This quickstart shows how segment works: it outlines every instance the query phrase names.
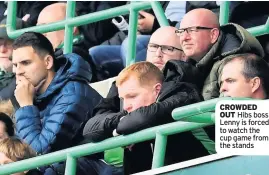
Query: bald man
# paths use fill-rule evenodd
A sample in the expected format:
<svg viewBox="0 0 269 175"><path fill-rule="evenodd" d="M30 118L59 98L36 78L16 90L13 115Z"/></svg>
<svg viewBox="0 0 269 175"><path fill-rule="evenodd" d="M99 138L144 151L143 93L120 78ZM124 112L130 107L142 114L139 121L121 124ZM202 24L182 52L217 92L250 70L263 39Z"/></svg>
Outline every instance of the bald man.
<svg viewBox="0 0 269 175"><path fill-rule="evenodd" d="M254 53L263 58L264 54L262 47L256 38L239 25L233 24L227 24L220 27L217 16L213 12L209 10L200 8L201 9L196 9L189 12L184 16L180 24L180 28L176 32L177 35L180 36L180 43L185 54L187 59L193 59L197 62L196 66L200 68L203 71L205 83L202 92L203 96L206 100L219 97L219 88L218 81L220 77L219 71L221 70L223 60L225 60L225 57L235 54L242 53Z"/></svg>
<svg viewBox="0 0 269 175"><path fill-rule="evenodd" d="M60 21L65 20L66 16L66 3L55 3L44 8L40 13L38 18L37 25L47 24ZM63 46L59 46L64 43L64 37L65 31L63 30L59 30L57 31L49 32L44 34L49 40L52 44L54 49L55 49ZM75 28L74 26L73 35L77 35L78 34L78 30L76 26Z"/></svg>
<svg viewBox="0 0 269 175"><path fill-rule="evenodd" d="M153 33L151 37L148 45L146 61L148 61L152 63L156 66L161 70L163 69L167 61L175 59L178 60L185 60L185 56L182 50L180 43L179 37L175 35L174 34L174 33L176 29L175 27L168 26L166 27L162 27L157 30Z"/></svg>
<svg viewBox="0 0 269 175"><path fill-rule="evenodd" d="M44 8L40 13L38 18L37 25L47 24L60 21L65 20L66 16L66 10L67 6L66 3L54 3ZM92 70L91 81L92 82L93 82L97 81L96 74L96 69L88 52L88 49L84 41L81 36L78 28L74 26L73 31L73 37L74 35L73 44L73 53L75 53L79 55L86 61L90 64ZM59 31L55 31L49 32L44 34L47 38L52 44L55 51L55 57L59 57L63 55L63 51L65 32L64 30L57 30Z"/></svg>
<svg viewBox="0 0 269 175"><path fill-rule="evenodd" d="M201 74L198 69L194 66L195 62L190 59L185 62L184 54L181 49L179 39L175 34L175 27L161 27L152 35L148 46L146 60L152 63L162 71L165 78L161 91L156 100L151 105L143 106L148 96L143 95L142 89L148 85L147 82L140 84L141 88L135 88L131 84L131 88L117 87L113 84L108 95L95 109L94 117L88 121L84 128L83 133L88 142L94 141L95 142L111 137L113 132L115 137L118 134L122 135L129 134L148 128L159 125L169 123L174 121L171 115L173 109L193 103L199 102L203 99L199 94L199 90L194 87L194 84L199 84ZM179 134L168 139L168 143L165 164L170 164L195 158L209 154L209 151L189 132ZM125 174L133 173L143 171L151 167L152 156L152 152L149 142L143 143L135 145L132 149L125 149L124 160L124 170L129 170ZM118 89L127 93L125 97L130 101L136 101L138 105L130 107L128 111L124 106L126 100L119 99Z"/></svg>

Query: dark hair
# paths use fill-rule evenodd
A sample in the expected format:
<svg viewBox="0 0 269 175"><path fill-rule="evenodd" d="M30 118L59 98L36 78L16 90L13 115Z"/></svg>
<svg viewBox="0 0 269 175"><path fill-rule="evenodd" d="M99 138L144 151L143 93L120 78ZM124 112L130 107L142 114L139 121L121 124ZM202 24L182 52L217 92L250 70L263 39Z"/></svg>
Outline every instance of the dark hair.
<svg viewBox="0 0 269 175"><path fill-rule="evenodd" d="M269 94L269 66L267 62L265 60L258 56L254 54L250 53L247 53L243 54L239 54L230 56L226 58L225 59L223 65L224 66L230 62L237 59L243 62L244 64L242 72L243 76L247 79L250 79L255 77L259 77L261 80L262 85L263 89L267 97Z"/></svg>
<svg viewBox="0 0 269 175"><path fill-rule="evenodd" d="M9 137L14 136L14 125L12 120L9 116L4 113L0 112L0 122L3 122L5 125L5 129Z"/></svg>
<svg viewBox="0 0 269 175"><path fill-rule="evenodd" d="M54 50L52 45L50 42L43 34L35 32L25 32L25 33L21 35L17 38L15 40L13 43L13 49L16 50L16 49L28 46L31 46L36 53L41 57L43 57L48 54L52 56L53 60L55 59Z"/></svg>

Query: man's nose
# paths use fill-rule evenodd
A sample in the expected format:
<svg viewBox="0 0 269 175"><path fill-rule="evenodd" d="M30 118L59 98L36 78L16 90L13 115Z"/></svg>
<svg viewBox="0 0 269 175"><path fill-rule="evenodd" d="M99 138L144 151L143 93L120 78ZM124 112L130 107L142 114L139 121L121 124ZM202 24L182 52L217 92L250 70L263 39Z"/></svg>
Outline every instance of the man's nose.
<svg viewBox="0 0 269 175"><path fill-rule="evenodd" d="M5 53L7 50L7 48L5 44L1 44L3 45L0 45L0 51L1 53Z"/></svg>
<svg viewBox="0 0 269 175"><path fill-rule="evenodd" d="M226 92L227 91L227 87L225 83L222 83L221 87L220 88L220 93Z"/></svg>
<svg viewBox="0 0 269 175"><path fill-rule="evenodd" d="M18 67L13 68L13 72L17 75L19 76L23 74L24 72L24 71L20 66L16 66Z"/></svg>
<svg viewBox="0 0 269 175"><path fill-rule="evenodd" d="M124 99L123 105L123 109L127 111L127 112L131 112L132 108L132 107L131 103L125 100Z"/></svg>
<svg viewBox="0 0 269 175"><path fill-rule="evenodd" d="M163 55L161 47L157 47L159 48L157 49L155 54L156 54L157 57L162 57Z"/></svg>
<svg viewBox="0 0 269 175"><path fill-rule="evenodd" d="M185 32L181 33L180 38L181 41L189 40L190 39L190 35L187 31L183 31Z"/></svg>

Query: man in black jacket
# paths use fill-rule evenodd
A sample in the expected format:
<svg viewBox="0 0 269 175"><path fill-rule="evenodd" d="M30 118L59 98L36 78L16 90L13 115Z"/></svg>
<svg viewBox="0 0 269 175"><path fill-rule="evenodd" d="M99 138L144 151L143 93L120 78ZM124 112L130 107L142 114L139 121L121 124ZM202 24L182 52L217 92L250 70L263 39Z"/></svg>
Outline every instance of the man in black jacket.
<svg viewBox="0 0 269 175"><path fill-rule="evenodd" d="M56 2L52 1L17 1L17 10L16 17L26 21L29 26L33 26L36 25L38 16L41 10L45 7ZM7 15L7 8L8 2L6 1L1 1L0 4L0 20L3 20Z"/></svg>
<svg viewBox="0 0 269 175"><path fill-rule="evenodd" d="M147 57L147 61L151 62L161 70L163 69L163 73L165 78L156 102L146 106L140 106L130 109L125 106L125 110L121 110L121 101L119 97L118 90L114 83L112 86L108 95L94 110L94 117L88 121L84 129L84 137L90 141L99 141L113 136L112 132L120 134L128 134L147 128L171 122L173 122L171 115L172 110L178 107L198 102L202 100L202 98L197 87L201 88L202 84L199 80L202 75L194 65L196 62L190 59L188 62L178 61L183 58L177 57L177 60L173 60L173 54L179 52L180 45L173 43L173 38L164 37L159 37L153 34L148 47ZM209 153L193 135L191 132L186 132L169 137L165 162L167 164L174 163L206 155ZM124 159L125 173L133 173L149 169L151 165L152 153L149 142L143 142L132 147L131 152L129 149L125 149ZM169 32L175 31L173 27L164 27L154 32L163 32L169 36ZM143 153L143 161L141 158ZM178 150L185 150L182 152ZM149 96L143 96L146 98Z"/></svg>

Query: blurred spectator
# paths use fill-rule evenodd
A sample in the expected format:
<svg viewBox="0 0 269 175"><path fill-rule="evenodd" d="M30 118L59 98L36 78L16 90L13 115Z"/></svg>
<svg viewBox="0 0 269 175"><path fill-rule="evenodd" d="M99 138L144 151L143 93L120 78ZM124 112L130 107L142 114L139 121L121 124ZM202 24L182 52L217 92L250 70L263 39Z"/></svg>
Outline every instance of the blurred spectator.
<svg viewBox="0 0 269 175"><path fill-rule="evenodd" d="M60 21L65 20L66 14L66 3L56 3L46 7L41 11L39 16L38 18L37 25L47 24ZM74 27L73 33L74 37L73 42L73 53L75 53L79 55L86 61L90 64L90 68L91 73L89 78L91 79L91 83L97 81L95 65L92 62L92 60L87 51L88 49L84 42L80 32L77 27ZM55 58L59 57L63 55L64 37L65 33L64 30L59 30L57 31L49 32L44 34L49 40L52 44L53 47L55 51Z"/></svg>
<svg viewBox="0 0 269 175"><path fill-rule="evenodd" d="M0 164L2 165L7 164L18 161L34 157L36 156L36 153L30 148L28 144L25 143L19 139L15 137L10 137L12 138L7 138L1 141L0 144ZM40 175L42 174L39 170L35 169L31 170L28 170L26 171L13 174L14 175Z"/></svg>
<svg viewBox="0 0 269 175"><path fill-rule="evenodd" d="M66 3L56 3L46 7L41 11L39 16L38 19L37 25L47 24L60 21L65 20L66 14ZM90 68L91 73L89 78L91 79L91 82L95 82L97 80L96 73L95 65L93 64L88 52L87 51L88 49L84 42L80 32L77 27L74 27L73 32L74 37L73 42L73 53L75 53L79 55L86 61L90 64ZM59 30L57 31L49 32L44 34L49 40L52 44L55 51L55 54L56 58L61 56L63 55L63 51L65 32L64 30Z"/></svg>
<svg viewBox="0 0 269 175"><path fill-rule="evenodd" d="M220 87L220 91L224 96L235 97L241 97L259 99L268 99L269 83L269 67L267 63L263 59L258 56L254 54L250 54L240 54L231 56L226 59L223 64L223 69L221 75Z"/></svg>
<svg viewBox="0 0 269 175"><path fill-rule="evenodd" d="M235 23L238 24L247 29L253 27L259 26L261 25L265 25L266 22L269 16L268 5L269 7L269 2L267 1L231 1L230 4L230 15L229 22ZM258 36L257 38L261 44L265 52L265 56L264 58L268 63L269 59L269 34L264 34L266 35ZM253 9L257 9L258 10L253 10Z"/></svg>
<svg viewBox="0 0 269 175"><path fill-rule="evenodd" d="M13 39L9 38L7 34L6 25L6 18L0 22L0 99L3 100L7 100L11 98L14 94L15 86L15 76L13 72L12 74L12 60L11 62L12 56L12 47ZM20 29L25 28L30 26L22 20L18 18L16 20L16 29Z"/></svg>
<svg viewBox="0 0 269 175"><path fill-rule="evenodd" d="M74 146L83 139L81 126L90 118L94 107L101 99L100 95L88 85L89 81L88 77L90 73L89 66L82 58L75 54L67 54L55 60L53 47L47 38L43 34L32 32L26 32L16 39L13 44L13 59L14 71L16 74L16 83L15 96L20 108L15 112L17 135L32 147L37 153L42 154L55 151Z"/></svg>
<svg viewBox="0 0 269 175"><path fill-rule="evenodd" d="M37 2L31 1L17 1L17 17L25 21L27 21L28 25L33 26L35 26L36 25L38 16L41 10L48 5L49 5L56 2L44 1L35 1ZM4 1L0 2L0 20L4 19L7 15L7 1Z"/></svg>
<svg viewBox="0 0 269 175"><path fill-rule="evenodd" d="M248 28L257 26L265 24L269 16L268 5L269 7L269 2L267 1L231 1L230 4L230 15L229 22L235 23L238 24L247 29Z"/></svg>
<svg viewBox="0 0 269 175"><path fill-rule="evenodd" d="M96 22L80 26L79 25L79 29L84 36L87 48L87 50L92 47L98 45L112 37L113 35L119 31L117 27L111 22L111 19L105 19L107 20L103 20ZM106 10L126 4L126 1L77 1L76 4L76 12L77 16L81 16L87 14L104 10Z"/></svg>
<svg viewBox="0 0 269 175"><path fill-rule="evenodd" d="M219 15L220 5L221 1L187 1L186 6L186 13L187 13L192 10L200 8L204 8L210 10L216 14L218 17Z"/></svg>
<svg viewBox="0 0 269 175"><path fill-rule="evenodd" d="M4 139L9 137L14 136L14 127L12 119L6 114L2 112L0 112L0 141Z"/></svg>
<svg viewBox="0 0 269 175"><path fill-rule="evenodd" d="M103 80L112 77L117 76L120 71L125 67L128 49L128 40L127 35L128 31L121 31L111 39L105 42L101 46L97 46L89 49L89 52L92 57L95 64L98 70L98 72L102 74ZM159 23L154 15L153 11L139 11L138 28L138 33L136 43L136 55L135 60L136 62L141 61L145 61L148 43L150 38L150 35L160 27ZM164 2L160 2L162 6L165 11L165 14L169 22L174 27L178 21L179 22L185 13L185 7L186 1L166 1ZM123 41L124 37L126 39Z"/></svg>
<svg viewBox="0 0 269 175"><path fill-rule="evenodd" d="M187 13L183 18L180 24L180 28L176 32L180 37L180 42L187 59L191 58L197 61L196 66L203 71L204 79L205 80L202 94L205 99L206 100L219 97L219 89L218 80L220 79L219 70L220 67L227 56L236 54L241 53L253 53L259 56L264 57L264 52L258 40L243 28L241 26L234 24L227 24L220 27L217 16L211 11L206 9L196 9Z"/></svg>

